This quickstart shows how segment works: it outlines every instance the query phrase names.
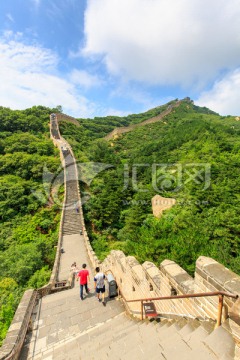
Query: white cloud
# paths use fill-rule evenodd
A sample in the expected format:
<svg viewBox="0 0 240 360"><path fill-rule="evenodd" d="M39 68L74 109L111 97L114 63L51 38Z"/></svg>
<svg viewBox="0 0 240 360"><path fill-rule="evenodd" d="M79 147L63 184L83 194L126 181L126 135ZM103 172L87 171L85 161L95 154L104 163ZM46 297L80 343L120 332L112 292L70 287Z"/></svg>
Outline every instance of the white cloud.
<svg viewBox="0 0 240 360"><path fill-rule="evenodd" d="M127 78L145 82L151 84L179 84L183 86L189 86L193 84L199 87L204 86L208 80L213 81L222 69L232 70L239 65L240 51L240 7L239 0L213 0L209 2L200 0L89 0L85 16L85 36L86 40L85 47L82 52L86 56L96 56L103 57L109 71L114 74L121 75Z"/></svg>
<svg viewBox="0 0 240 360"><path fill-rule="evenodd" d="M239 97L240 91L240 67L234 71L228 74L222 79L215 83L211 90L203 92L200 96L195 102L198 106L205 106L223 115L230 115L228 114L240 115Z"/></svg>
<svg viewBox="0 0 240 360"><path fill-rule="evenodd" d="M78 93L74 84L58 75L58 58L54 52L36 45L27 45L20 41L20 34L17 34L17 40L11 32L6 32L6 37L0 40L0 51L1 55L0 60L0 105L14 109L24 109L36 105L42 105L50 107L54 107L57 105L62 105L64 111L72 115L84 117L85 116L91 116L95 106Z"/></svg>
<svg viewBox="0 0 240 360"><path fill-rule="evenodd" d="M97 87L103 84L103 82L98 76L94 75L92 75L89 73L87 71L74 69L71 73L70 76L70 81L76 85L79 85L85 88L88 88Z"/></svg>

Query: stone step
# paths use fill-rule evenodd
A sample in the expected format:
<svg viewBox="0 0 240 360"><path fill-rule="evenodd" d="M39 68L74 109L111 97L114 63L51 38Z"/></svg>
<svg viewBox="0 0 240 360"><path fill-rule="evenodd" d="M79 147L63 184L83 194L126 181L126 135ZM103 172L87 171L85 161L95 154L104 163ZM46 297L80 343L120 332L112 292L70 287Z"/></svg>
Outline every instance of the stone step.
<svg viewBox="0 0 240 360"><path fill-rule="evenodd" d="M157 338L160 339L159 332L158 334L157 327L159 325L152 326L148 324L140 324L137 329L140 336L142 337L146 336L147 333L150 338L152 336Z"/></svg>
<svg viewBox="0 0 240 360"><path fill-rule="evenodd" d="M81 359L99 359L103 360L112 359L128 360L132 359L175 360L181 359L182 360L214 360L222 358L215 356L198 338L198 348L193 350L183 339L173 322L170 326L147 323L140 323L127 319L124 314L111 320L96 328L90 329L87 335L85 334L64 341L63 348L59 347L53 358L60 359L75 359L76 351L70 352L74 345L72 342L77 342L79 349L79 354ZM171 338L166 338L163 342L159 337L158 326L162 329L176 331ZM51 348L47 347L46 351L33 358L35 359L48 359ZM204 330L204 335L207 334L206 330L199 326L192 334L191 339L195 336L197 340L197 333L200 334L200 329ZM142 336L138 333L140 329Z"/></svg>
<svg viewBox="0 0 240 360"><path fill-rule="evenodd" d="M69 228L71 229L67 228L64 228L63 231L63 233L66 233L73 232L77 234L80 234L81 229L77 228Z"/></svg>
<svg viewBox="0 0 240 360"><path fill-rule="evenodd" d="M78 218L74 218L71 220L70 218L66 220L64 220L63 224L73 224L71 223L76 224L81 224L82 223L79 217L79 220Z"/></svg>
<svg viewBox="0 0 240 360"><path fill-rule="evenodd" d="M117 318L111 321L107 322L100 327L95 330L91 331L91 333L89 333L89 337L92 344L93 348L97 348L100 346L106 345L106 346L111 344L112 342L116 340L116 336L121 336L122 339L125 336L127 336L128 332L134 330L135 326L134 322L130 321L129 323L126 318L122 317L117 317Z"/></svg>
<svg viewBox="0 0 240 360"><path fill-rule="evenodd" d="M81 223L81 220L79 214L78 216L74 215L69 216L65 217L64 222L65 223L73 223L71 222L76 223Z"/></svg>
<svg viewBox="0 0 240 360"><path fill-rule="evenodd" d="M76 230L80 231L81 230L81 226L79 225L74 225L74 224L70 226L69 225L67 226L63 226L63 231L66 230L64 231L69 230L69 231L72 230Z"/></svg>
<svg viewBox="0 0 240 360"><path fill-rule="evenodd" d="M65 224L64 222L63 228L82 228L81 224L74 222L73 223L69 223Z"/></svg>
<svg viewBox="0 0 240 360"><path fill-rule="evenodd" d="M209 335L207 331L201 326L199 326L196 330L189 334L185 336L184 335L184 339L192 349L196 348L202 340L203 340Z"/></svg>
<svg viewBox="0 0 240 360"><path fill-rule="evenodd" d="M70 225L68 226L76 225L81 226L81 222L76 220L76 219L72 221L69 220L65 221L64 220L64 225L66 226Z"/></svg>
<svg viewBox="0 0 240 360"><path fill-rule="evenodd" d="M63 234L64 236L67 235L79 234L79 229L75 229L69 230L65 229L67 230L63 230Z"/></svg>
<svg viewBox="0 0 240 360"><path fill-rule="evenodd" d="M200 322L197 320L188 320L187 324L185 326L184 325L180 331L179 329L179 333L183 336L185 336L191 333L200 326Z"/></svg>
<svg viewBox="0 0 240 360"><path fill-rule="evenodd" d="M183 354L189 354L192 350L190 346L184 341L180 333L178 333L175 328L175 332L171 335L173 336L163 339L165 340L160 340L161 347L163 348L163 352L162 352L166 358L167 359L174 359L175 355L177 355L179 359L183 359Z"/></svg>
<svg viewBox="0 0 240 360"><path fill-rule="evenodd" d="M217 357L221 359L228 360L234 359L235 349L235 344L233 339L230 333L227 331L221 326L217 328L202 342L211 350Z"/></svg>
<svg viewBox="0 0 240 360"><path fill-rule="evenodd" d="M194 360L198 359L205 360L217 360L216 356L212 353L212 351L206 348L203 343L202 344L199 338L196 343L195 345L194 343L194 348L190 346L191 345L184 341L180 334L175 334L171 339L165 340L165 341L160 344L162 345L164 349L162 353L166 359L177 360L179 359L184 360ZM194 350L197 348L197 351Z"/></svg>
<svg viewBox="0 0 240 360"><path fill-rule="evenodd" d="M169 323L170 324L165 324L161 327L159 327L158 326L157 331L162 342L165 339L171 338L176 332L177 331L173 324Z"/></svg>
<svg viewBox="0 0 240 360"><path fill-rule="evenodd" d="M64 217L64 223L69 223L67 222L71 223L74 222L81 223L81 218L79 214L69 214L65 216Z"/></svg>
<svg viewBox="0 0 240 360"><path fill-rule="evenodd" d="M79 233L80 232L72 231L64 231L63 233L64 237L66 235L74 235Z"/></svg>
<svg viewBox="0 0 240 360"><path fill-rule="evenodd" d="M70 230L64 230L63 233L64 236L67 235L79 234L79 230L77 229L74 229Z"/></svg>
<svg viewBox="0 0 240 360"><path fill-rule="evenodd" d="M129 357L129 352L139 357L144 359L144 352L143 350L144 346L143 341L148 342L149 342L151 338L152 343L154 338L146 337L143 339L139 337L138 333L132 330L127 333L125 337L119 340L112 342L109 348L111 352L115 353L122 354L121 359L124 354L126 354L127 355L129 359L133 357ZM157 341L154 341L154 348L157 344ZM116 339L118 334L119 333L116 333ZM146 354L145 357L146 359Z"/></svg>
<svg viewBox="0 0 240 360"><path fill-rule="evenodd" d="M81 217L79 213L71 213L70 210L68 214L65 214L64 218L64 222L69 222L67 221L71 222L74 221L81 222Z"/></svg>
<svg viewBox="0 0 240 360"><path fill-rule="evenodd" d="M104 349L103 355L107 356L102 359L114 358L118 359L117 355L121 354L119 358L122 359L134 359L132 358L141 359L167 359L166 354L167 353L172 355L169 359L174 359L173 355L174 351L172 349L172 341L168 337L164 344L166 348L169 341L169 348L164 349L159 336L159 332L157 330L158 324L144 323L138 324L133 321L127 328L123 326L124 324L120 323L113 328L109 325L104 325L104 333L101 333L98 338L97 332L90 335L91 349L91 355L96 351L99 355L99 350ZM183 341L182 336L178 333L176 328L171 324L172 330L178 345L182 352L191 352L191 348ZM163 325L161 323L160 327L165 330L169 329L169 326ZM83 344L82 351L87 345Z"/></svg>
<svg viewBox="0 0 240 360"><path fill-rule="evenodd" d="M64 218L68 218L72 217L75 218L79 218L81 217L80 213L76 212L75 207L74 209L69 205L70 206L65 209Z"/></svg>
<svg viewBox="0 0 240 360"><path fill-rule="evenodd" d="M154 354L151 354L151 356L147 356L149 355L144 353L143 354L142 347L138 345L133 345L135 346L132 346L131 350L127 352L128 353L122 355L121 360L145 360L149 359L154 360L166 360L162 355L160 351L158 352L159 351L155 348Z"/></svg>
<svg viewBox="0 0 240 360"><path fill-rule="evenodd" d="M98 339L100 335L106 339L116 331L113 329L120 329L124 326L135 325L124 316L126 315L117 315L116 317L112 318L104 323L97 324L97 325L84 330L77 334L72 335L67 337L63 340L56 343L49 344L39 352L35 352L34 360L43 359L49 359L53 357L49 356L54 352L54 354L64 354L63 359L74 359L76 354L76 341L77 343L77 348L79 348L81 353L81 359L93 358L94 354L98 355L99 351L98 349L97 351L92 347L97 345ZM100 347L105 349L104 351L106 354L106 349L101 342ZM73 353L70 352L73 347ZM54 355L53 359L55 359ZM91 349L91 351L88 350Z"/></svg>

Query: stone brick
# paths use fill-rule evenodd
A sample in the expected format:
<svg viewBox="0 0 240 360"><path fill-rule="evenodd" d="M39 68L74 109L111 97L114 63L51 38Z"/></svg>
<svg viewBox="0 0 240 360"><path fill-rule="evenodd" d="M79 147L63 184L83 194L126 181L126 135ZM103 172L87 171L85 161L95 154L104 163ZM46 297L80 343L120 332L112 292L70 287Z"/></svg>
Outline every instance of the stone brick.
<svg viewBox="0 0 240 360"><path fill-rule="evenodd" d="M204 291L207 292L213 292L222 291L222 289L218 284L212 283L211 278L207 278L211 281L205 281L207 280L203 279L203 285L204 285L206 290Z"/></svg>
<svg viewBox="0 0 240 360"><path fill-rule="evenodd" d="M207 274L205 272L198 268L196 268L195 273L196 274L200 275L199 276L199 278L198 279L204 278L203 279L207 280Z"/></svg>

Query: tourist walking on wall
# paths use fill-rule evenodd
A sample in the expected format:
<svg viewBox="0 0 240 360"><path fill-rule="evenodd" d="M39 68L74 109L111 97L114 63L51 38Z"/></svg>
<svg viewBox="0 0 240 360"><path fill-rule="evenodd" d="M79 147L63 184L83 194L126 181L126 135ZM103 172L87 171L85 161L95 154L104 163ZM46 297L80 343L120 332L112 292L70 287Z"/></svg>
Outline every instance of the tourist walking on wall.
<svg viewBox="0 0 240 360"><path fill-rule="evenodd" d="M106 305L105 300L105 285L104 283L105 277L104 273L100 272L100 268L98 267L96 267L96 274L94 278L95 289L97 294L97 298L99 302L102 300L102 302L104 306ZM101 293L101 300L100 298L100 292Z"/></svg>
<svg viewBox="0 0 240 360"><path fill-rule="evenodd" d="M74 276L78 276L77 275L79 272L80 271L77 265L76 266L76 262L74 262L71 266L70 270L72 274L73 272Z"/></svg>
<svg viewBox="0 0 240 360"><path fill-rule="evenodd" d="M76 213L79 213L79 205L77 201L75 204L75 207Z"/></svg>
<svg viewBox="0 0 240 360"><path fill-rule="evenodd" d="M82 271L81 269L77 275L77 282L79 277L80 281L80 297L82 301L83 299L83 287L85 287L85 290L87 294L89 293L88 284L89 280L90 282L89 276L89 272L86 268L86 264L83 264L82 267Z"/></svg>

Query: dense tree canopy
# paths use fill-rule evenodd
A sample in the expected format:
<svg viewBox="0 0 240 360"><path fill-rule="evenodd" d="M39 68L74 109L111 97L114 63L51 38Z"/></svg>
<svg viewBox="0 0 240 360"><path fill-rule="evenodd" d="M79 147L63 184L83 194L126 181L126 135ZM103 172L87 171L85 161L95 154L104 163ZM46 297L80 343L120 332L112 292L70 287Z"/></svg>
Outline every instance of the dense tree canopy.
<svg viewBox="0 0 240 360"><path fill-rule="evenodd" d="M121 249L127 254L135 256L140 261L150 260L157 264L167 258L175 261L193 275L196 258L201 255L210 256L240 274L240 257L239 253L240 231L239 219L240 211L239 199L240 195L240 122L233 117L222 117L208 109L195 106L192 102L186 99L161 121L143 126L109 141L103 138L116 127L133 125L160 114L175 102L152 109L145 113L123 117L109 116L105 118L79 119L80 127L67 123L61 123L60 128L62 134L72 146L78 162L86 165L95 163L102 166L92 168L87 175L82 177L80 185L84 201L84 214L92 244L100 259L104 258L111 249ZM49 113L62 111L61 106L51 109L41 106L35 106L22 111L0 107L0 343L5 335L24 290L30 287L40 287L48 281L55 256L54 246L57 242L60 211L57 205L48 200L48 193L43 183L45 170L56 175L60 164L59 155L49 138ZM176 205L164 212L160 220L152 215L151 199L155 194L176 199ZM64 189L60 188L60 197Z"/></svg>
<svg viewBox="0 0 240 360"><path fill-rule="evenodd" d="M166 258L174 260L192 274L194 270L196 258L201 255L210 256L240 274L240 258L238 249L240 244L240 228L238 220L240 211L239 199L240 193L240 123L233 117L222 117L206 108L199 108L186 99L160 122L140 127L109 142L97 138L102 134L102 123L107 126L109 118L104 121L79 120L82 125L82 139L88 139L84 143L72 129L66 125L62 129L63 133L70 141L80 161L93 161L112 164L113 168L108 169L98 174L93 180L90 187L81 183L82 190L90 192L91 198L84 206L88 226L94 248L98 255L102 258L113 248L120 248L127 254L135 255L140 261L150 260L158 264ZM177 199L177 203L171 210L165 211L160 219L153 218L150 199L156 194ZM115 126L132 124L125 118L117 118L109 122L109 131ZM135 116L134 122L141 122L144 118ZM95 133L90 134L89 129L94 129Z"/></svg>
<svg viewBox="0 0 240 360"><path fill-rule="evenodd" d="M7 108L0 107L0 344L4 338L22 294L27 288L40 287L48 282L53 264L55 255L54 247L57 243L60 215L58 207L49 203L43 185L43 176L44 168L53 173L57 171L60 164L59 155L52 142L49 138L49 114L55 110L39 106L22 111L14 111ZM41 198L36 194L44 194Z"/></svg>

